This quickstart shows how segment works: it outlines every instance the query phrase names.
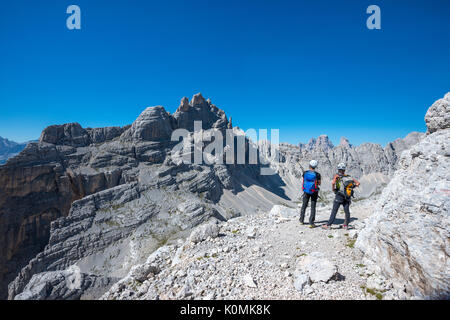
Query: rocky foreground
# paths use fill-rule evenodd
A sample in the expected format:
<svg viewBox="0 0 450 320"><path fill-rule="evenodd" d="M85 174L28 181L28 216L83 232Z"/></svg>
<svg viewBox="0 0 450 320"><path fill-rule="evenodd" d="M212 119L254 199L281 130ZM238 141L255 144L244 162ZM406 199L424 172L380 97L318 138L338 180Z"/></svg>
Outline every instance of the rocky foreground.
<svg viewBox="0 0 450 320"><path fill-rule="evenodd" d="M370 201L356 202L352 208L355 230L334 229L327 231L320 228L311 229L298 222L298 210L282 206L276 206L269 212L260 212L250 215L232 219L227 222L218 224L211 223L197 227L187 239L160 248L148 257L146 263L134 267L126 277L114 285L101 299L122 299L391 299L406 298L406 293L393 290L391 282L378 275L374 275L371 267L363 264L363 257L360 251L354 248L356 238L372 208ZM320 206L317 213L317 223L323 223L329 218L330 206ZM337 222L343 223L338 215Z"/></svg>
<svg viewBox="0 0 450 320"><path fill-rule="evenodd" d="M421 141L402 154L399 163L399 168L390 182L383 192L376 208L376 214L371 216L357 243L357 247L363 251L369 259L377 265L379 272L394 280L396 286L423 298L450 299L450 262L448 258L450 253L450 96L448 92L445 97L435 102L429 109L425 117L429 133Z"/></svg>

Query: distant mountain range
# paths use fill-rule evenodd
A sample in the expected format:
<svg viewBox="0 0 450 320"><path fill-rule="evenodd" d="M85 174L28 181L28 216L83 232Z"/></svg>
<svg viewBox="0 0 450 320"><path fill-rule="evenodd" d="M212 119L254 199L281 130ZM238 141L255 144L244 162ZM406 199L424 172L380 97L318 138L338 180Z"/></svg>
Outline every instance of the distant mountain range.
<svg viewBox="0 0 450 320"><path fill-rule="evenodd" d="M21 152L26 146L28 142L23 143L19 143L0 137L0 165L6 163L7 160Z"/></svg>

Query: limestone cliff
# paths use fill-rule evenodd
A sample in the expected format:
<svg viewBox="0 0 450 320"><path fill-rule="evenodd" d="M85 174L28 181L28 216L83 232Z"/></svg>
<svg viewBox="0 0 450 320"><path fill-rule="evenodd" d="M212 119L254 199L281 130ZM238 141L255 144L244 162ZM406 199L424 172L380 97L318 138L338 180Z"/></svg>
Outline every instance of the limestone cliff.
<svg viewBox="0 0 450 320"><path fill-rule="evenodd" d="M449 258L450 238L450 134L450 92L445 97L435 102L429 109L425 117L429 133L424 139L402 154L398 165L399 167L390 183L384 190L372 216L368 220L365 228L361 233L356 244L366 255L369 260L375 263L380 274L393 281L395 286L410 296L435 299L439 298L448 299L450 295L450 271Z"/></svg>

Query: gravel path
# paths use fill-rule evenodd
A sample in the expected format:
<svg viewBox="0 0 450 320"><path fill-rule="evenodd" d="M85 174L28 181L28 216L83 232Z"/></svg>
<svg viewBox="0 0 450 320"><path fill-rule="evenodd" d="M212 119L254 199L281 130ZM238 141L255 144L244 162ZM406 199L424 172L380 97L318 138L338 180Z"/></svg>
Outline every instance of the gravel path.
<svg viewBox="0 0 450 320"><path fill-rule="evenodd" d="M324 230L320 228L311 229L299 223L298 218L286 219L276 218L268 213L261 213L235 218L219 225L218 236L208 237L203 241L194 243L188 239L162 248L151 256L141 269L151 265L159 267L157 272L144 273L144 278L136 280L138 272L133 271L102 297L106 299L334 299L376 299L375 294L369 294L363 289L371 272L362 264L362 254L353 247L354 240L353 236L363 225L363 221L371 212L371 202L361 201L352 205L352 214L356 219L351 223L355 227L354 231L341 229ZM298 260L315 252L319 252L329 261L337 267L338 274L327 282L314 282L298 291L293 284ZM330 210L329 206L317 207L317 225L325 223L329 216ZM337 223L342 223L343 213L338 213Z"/></svg>

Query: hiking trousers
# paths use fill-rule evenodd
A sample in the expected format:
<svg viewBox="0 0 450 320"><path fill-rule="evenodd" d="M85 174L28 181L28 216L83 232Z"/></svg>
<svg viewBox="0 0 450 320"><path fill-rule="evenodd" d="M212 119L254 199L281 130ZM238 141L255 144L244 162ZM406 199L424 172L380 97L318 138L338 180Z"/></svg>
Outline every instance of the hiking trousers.
<svg viewBox="0 0 450 320"><path fill-rule="evenodd" d="M350 221L350 212L349 208L351 201L351 199L347 199L343 196L339 194L336 194L336 196L334 200L332 209L330 217L328 222L327 225L330 226L332 225L336 217L336 215L340 206L341 205L342 205L345 213L345 220L344 225L348 225Z"/></svg>
<svg viewBox="0 0 450 320"><path fill-rule="evenodd" d="M306 208L307 208L310 198L311 200L311 213L309 219L309 223L310 225L314 224L316 211L316 205L318 197L318 192L316 192L312 194L304 193L303 196L303 200L301 209L300 222L304 222Z"/></svg>

